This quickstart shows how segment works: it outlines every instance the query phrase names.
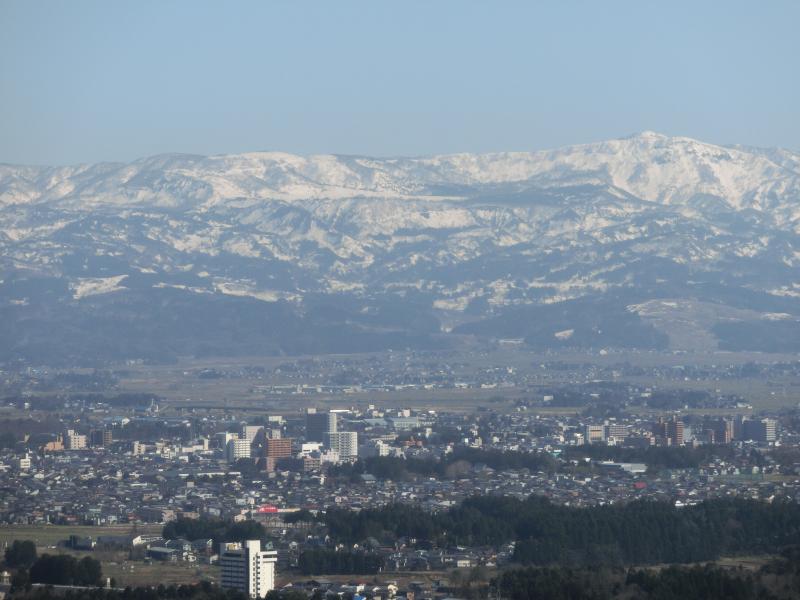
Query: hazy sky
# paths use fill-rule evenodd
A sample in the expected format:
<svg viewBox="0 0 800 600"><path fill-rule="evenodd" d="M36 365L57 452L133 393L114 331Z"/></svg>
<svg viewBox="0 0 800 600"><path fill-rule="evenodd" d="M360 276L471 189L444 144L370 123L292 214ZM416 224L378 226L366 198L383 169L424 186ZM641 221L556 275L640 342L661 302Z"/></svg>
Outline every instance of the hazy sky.
<svg viewBox="0 0 800 600"><path fill-rule="evenodd" d="M57 164L131 159L161 152L223 153L259 150L387 155L410 155L465 151L532 150L621 136L647 129L711 141L800 149L800 2L669 1L555 1L545 3L498 1L337 1L179 2L166 0L118 2L0 0L0 162Z"/></svg>

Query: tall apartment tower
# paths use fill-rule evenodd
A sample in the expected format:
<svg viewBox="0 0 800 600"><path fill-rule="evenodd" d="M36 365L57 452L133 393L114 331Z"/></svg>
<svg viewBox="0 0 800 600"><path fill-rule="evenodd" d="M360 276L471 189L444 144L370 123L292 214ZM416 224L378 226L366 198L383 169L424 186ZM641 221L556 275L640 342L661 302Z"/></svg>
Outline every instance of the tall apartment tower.
<svg viewBox="0 0 800 600"><path fill-rule="evenodd" d="M762 425L763 437L761 441L768 442L772 442L776 441L777 437L777 420L770 418L766 418L761 421Z"/></svg>
<svg viewBox="0 0 800 600"><path fill-rule="evenodd" d="M293 438L267 438L265 446L265 455L269 458L287 458L292 456L293 442Z"/></svg>
<svg viewBox="0 0 800 600"><path fill-rule="evenodd" d="M274 589L275 565L277 558L277 551L261 551L261 542L257 540L249 540L243 543L226 543L221 545L219 562L221 569L221 578L220 582L223 589L233 589L246 593L251 598L263 598L270 590Z"/></svg>
<svg viewBox="0 0 800 600"><path fill-rule="evenodd" d="M87 435L78 434L76 431L70 429L65 432L64 439L64 444L66 449L75 450L83 449L87 448Z"/></svg>
<svg viewBox="0 0 800 600"><path fill-rule="evenodd" d="M682 420L674 416L667 424L667 436L670 441L670 444L674 446L682 446L684 443L684 424Z"/></svg>
<svg viewBox="0 0 800 600"><path fill-rule="evenodd" d="M110 447L113 441L113 436L111 431L107 429L101 430L91 430L89 438L90 444L93 447L102 447L106 448Z"/></svg>
<svg viewBox="0 0 800 600"><path fill-rule="evenodd" d="M306 441L311 442L326 442L326 434L338 432L337 414L329 412L317 412L313 409L309 409L306 415Z"/></svg>
<svg viewBox="0 0 800 600"><path fill-rule="evenodd" d="M249 442L245 439L237 439L239 438L228 441L226 449L226 458L229 463L234 463L238 460L244 458L250 458L251 454L251 447Z"/></svg>
<svg viewBox="0 0 800 600"><path fill-rule="evenodd" d="M265 471L274 473L278 460L291 457L293 448L293 438L267 438L265 445Z"/></svg>
<svg viewBox="0 0 800 600"><path fill-rule="evenodd" d="M356 458L358 455L358 436L357 432L349 432L330 432L325 435L325 446L338 454L340 458L344 460Z"/></svg>

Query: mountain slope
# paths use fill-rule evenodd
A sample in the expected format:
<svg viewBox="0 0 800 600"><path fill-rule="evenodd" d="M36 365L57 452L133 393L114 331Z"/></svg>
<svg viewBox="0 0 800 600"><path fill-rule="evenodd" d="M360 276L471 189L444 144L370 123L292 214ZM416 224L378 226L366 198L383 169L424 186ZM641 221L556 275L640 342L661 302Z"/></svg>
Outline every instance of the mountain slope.
<svg viewBox="0 0 800 600"><path fill-rule="evenodd" d="M162 155L129 163L50 168L0 165L0 305L6 361L22 355L30 361L56 354L48 329L70 340L70 360L95 356L139 357L155 344L167 348L157 356L206 353L350 351L405 346L437 347L452 342L449 332L492 337L522 337L537 347L582 346L686 347L685 338L669 334L677 311L657 310L658 302L704 307L696 326L704 328L700 349L747 346L747 339L759 339L759 350L769 350L769 336L752 336L752 328L772 328L781 319L789 332L800 315L800 156L787 151L716 146L647 132L627 138L543 152L386 159L258 153L224 156ZM134 323L161 319L162 344L135 324L119 339L92 331L91 322ZM513 335L515 318L554 320L552 328L529 324ZM232 310L251 316L231 325L224 316ZM203 314L206 328L196 326L192 314ZM240 333L226 337L221 322ZM163 304L181 309L153 311ZM544 309L562 304L557 314Z"/></svg>

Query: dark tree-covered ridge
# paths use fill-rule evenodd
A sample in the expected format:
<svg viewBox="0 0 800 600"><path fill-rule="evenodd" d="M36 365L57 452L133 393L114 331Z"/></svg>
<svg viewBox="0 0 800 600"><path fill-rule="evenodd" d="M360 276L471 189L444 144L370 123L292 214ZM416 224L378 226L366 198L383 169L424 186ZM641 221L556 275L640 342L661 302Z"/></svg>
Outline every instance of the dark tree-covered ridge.
<svg viewBox="0 0 800 600"><path fill-rule="evenodd" d="M706 501L694 506L677 508L668 503L644 500L624 504L579 508L556 505L538 495L522 500L505 497L473 497L446 511L430 513L416 507L398 504L356 512L335 508L329 509L323 518L334 541L349 543L359 542L371 537L389 542L400 537L412 538L441 546L458 545L498 545L515 541L515 560L523 564L548 565L623 565L665 563L684 563L713 560L723 555L750 553L760 554L777 552L784 546L800 543L800 505L790 501L776 501L770 504L751 500L725 499Z"/></svg>

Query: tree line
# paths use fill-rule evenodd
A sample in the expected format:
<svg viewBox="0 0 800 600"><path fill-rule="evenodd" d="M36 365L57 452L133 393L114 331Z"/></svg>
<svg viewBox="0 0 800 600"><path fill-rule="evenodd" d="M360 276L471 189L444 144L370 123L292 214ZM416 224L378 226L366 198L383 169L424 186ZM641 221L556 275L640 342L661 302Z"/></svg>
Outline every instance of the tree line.
<svg viewBox="0 0 800 600"><path fill-rule="evenodd" d="M229 520L206 518L193 519L179 518L166 524L162 530L162 536L166 539L185 539L191 541L201 539L212 539L215 546L222 542L234 542L255 539L262 540L266 538L266 531L261 524L251 520L236 522Z"/></svg>
<svg viewBox="0 0 800 600"><path fill-rule="evenodd" d="M32 588L30 587L13 589L13 597L19 600L250 600L248 594L232 589L225 590L207 580L195 584L169 585L161 585L149 587L127 587L123 590L102 588L57 591L46 587ZM306 593L298 590L270 590L264 600L308 600Z"/></svg>
<svg viewBox="0 0 800 600"><path fill-rule="evenodd" d="M779 557L768 561L759 569L727 568L712 564L686 566L672 565L662 569L634 569L606 568L592 569L564 567L530 567L509 569L499 574L482 589L482 598L492 597L513 600L583 600L627 599L679 600L698 598L706 600L782 600L800 597L800 548L793 546L782 551Z"/></svg>
<svg viewBox="0 0 800 600"><path fill-rule="evenodd" d="M523 500L507 497L472 497L445 511L430 513L413 506L397 504L355 512L333 507L325 512L324 521L333 540L344 543L356 543L371 537L390 543L400 537L416 538L418 542L443 547L458 545L483 546L516 542L514 559L521 564L542 565L621 565L707 561L726 554L747 553L763 554L775 552L800 540L800 505L790 501L777 500L770 504L751 500L729 499L709 500L693 506L678 509L669 503L645 500L623 504L580 508L556 505L545 498L535 495Z"/></svg>
<svg viewBox="0 0 800 600"><path fill-rule="evenodd" d="M629 448L596 444L565 448L560 461L545 452L505 451L501 450L458 447L451 453L439 459L423 459L391 457L370 457L358 459L355 463L330 467L329 476L356 482L364 474L369 474L381 480L406 481L424 477L435 477L439 479L453 479L463 476L475 465L484 465L496 471L527 469L534 472L552 473L572 470L569 461L585 459L643 463L651 470L696 468L715 458L730 459L735 453L735 449L725 446Z"/></svg>
<svg viewBox="0 0 800 600"><path fill-rule="evenodd" d="M687 599L720 600L767 600L777 598L763 585L758 585L754 575L738 570L725 569L711 564L688 567L672 566L659 570L637 570L626 573L619 570L600 570L574 569L565 567L512 569L504 572L487 587L483 598L489 597L493 590L498 597L513 600L604 600L619 598L637 598L659 600L683 600Z"/></svg>
<svg viewBox="0 0 800 600"><path fill-rule="evenodd" d="M59 585L95 586L102 584L102 570L100 562L88 556L78 559L70 555L55 555L45 554L38 557L35 542L28 540L14 540L4 553L4 560L5 566L15 570L12 583L17 588L23 588L32 583Z"/></svg>
<svg viewBox="0 0 800 600"><path fill-rule="evenodd" d="M391 457L370 457L359 459L355 463L332 467L329 471L330 476L354 480L363 474L370 474L378 479L400 481L409 480L419 477L435 477L439 479L452 479L461 476L474 465L481 464L499 471L524 468L537 472L554 472L559 464L552 456L544 452L530 452L491 450L463 447L458 447L451 453L439 459L423 459Z"/></svg>
<svg viewBox="0 0 800 600"><path fill-rule="evenodd" d="M617 462L645 463L650 470L698 468L702 464L706 463L715 458L729 459L735 455L735 449L727 446L714 446L708 445L695 448L691 447L668 446L660 447L632 448L599 444L589 444L581 446L567 447L562 453L562 457L566 460L576 460L587 458L594 460L609 460Z"/></svg>
<svg viewBox="0 0 800 600"><path fill-rule="evenodd" d="M299 569L304 575L331 574L375 574L383 570L384 564L383 559L380 555L363 552L338 551L331 549L319 548L306 550L299 557Z"/></svg>

